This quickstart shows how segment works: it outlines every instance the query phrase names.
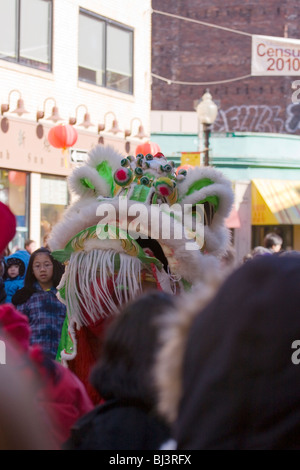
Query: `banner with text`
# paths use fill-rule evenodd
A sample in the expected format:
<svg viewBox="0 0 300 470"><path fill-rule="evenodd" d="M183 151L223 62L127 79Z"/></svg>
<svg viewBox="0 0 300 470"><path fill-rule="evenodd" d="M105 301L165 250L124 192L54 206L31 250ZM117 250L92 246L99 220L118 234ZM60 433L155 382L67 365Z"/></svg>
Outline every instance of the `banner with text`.
<svg viewBox="0 0 300 470"><path fill-rule="evenodd" d="M300 75L300 40L296 39L252 35L252 50L251 73L254 76L285 76Z"/></svg>

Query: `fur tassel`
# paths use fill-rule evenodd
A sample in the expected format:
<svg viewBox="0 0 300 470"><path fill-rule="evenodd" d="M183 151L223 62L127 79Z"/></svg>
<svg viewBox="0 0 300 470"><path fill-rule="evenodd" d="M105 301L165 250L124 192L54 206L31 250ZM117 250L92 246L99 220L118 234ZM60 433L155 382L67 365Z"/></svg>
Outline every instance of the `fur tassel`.
<svg viewBox="0 0 300 470"><path fill-rule="evenodd" d="M67 310L70 319L75 320L79 326L97 322L100 318L104 318L112 314L117 314L122 303L127 302L142 292L141 279L141 274L142 264L139 259L122 253L118 254L120 261L120 266L116 275L115 272L115 258L117 254L114 250L92 250L88 252L81 251L73 253L64 273L65 291ZM61 282L59 288L63 287Z"/></svg>

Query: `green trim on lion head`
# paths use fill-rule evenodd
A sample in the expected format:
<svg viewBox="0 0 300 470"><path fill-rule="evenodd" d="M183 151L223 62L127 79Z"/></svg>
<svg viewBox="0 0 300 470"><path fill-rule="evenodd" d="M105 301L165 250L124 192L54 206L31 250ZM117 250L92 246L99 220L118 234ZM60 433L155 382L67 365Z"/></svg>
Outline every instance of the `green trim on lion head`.
<svg viewBox="0 0 300 470"><path fill-rule="evenodd" d="M86 247L86 242L92 240L118 240L120 247L127 255L137 257L142 263L149 264L154 263L160 270L162 267L162 263L157 258L147 255L138 243L130 236L128 232L116 226L105 224L97 224L97 225L89 227L81 231L72 238L67 244L64 249L52 251L52 256L61 263L65 263L70 260L72 253L84 251ZM117 256L116 259L115 268L118 269L120 264Z"/></svg>

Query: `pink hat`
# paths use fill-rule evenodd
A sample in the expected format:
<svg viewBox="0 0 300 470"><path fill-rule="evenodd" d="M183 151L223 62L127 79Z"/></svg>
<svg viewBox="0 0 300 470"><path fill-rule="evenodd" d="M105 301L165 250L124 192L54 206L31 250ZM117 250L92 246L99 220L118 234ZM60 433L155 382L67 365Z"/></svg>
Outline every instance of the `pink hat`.
<svg viewBox="0 0 300 470"><path fill-rule="evenodd" d="M8 206L0 202L0 220L1 224L0 237L0 255L8 244L13 238L16 232L16 220L15 216L11 211Z"/></svg>

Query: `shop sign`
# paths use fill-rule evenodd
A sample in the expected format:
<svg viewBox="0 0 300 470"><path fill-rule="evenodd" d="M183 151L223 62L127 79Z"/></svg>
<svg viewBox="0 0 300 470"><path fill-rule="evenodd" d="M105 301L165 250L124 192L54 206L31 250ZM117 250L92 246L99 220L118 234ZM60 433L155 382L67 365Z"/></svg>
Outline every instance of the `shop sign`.
<svg viewBox="0 0 300 470"><path fill-rule="evenodd" d="M70 149L70 157L72 162L75 163L83 163L87 159L88 153L86 150L72 149Z"/></svg>
<svg viewBox="0 0 300 470"><path fill-rule="evenodd" d="M198 152L182 152L181 155L181 165L187 165L196 166L200 166L200 153Z"/></svg>

